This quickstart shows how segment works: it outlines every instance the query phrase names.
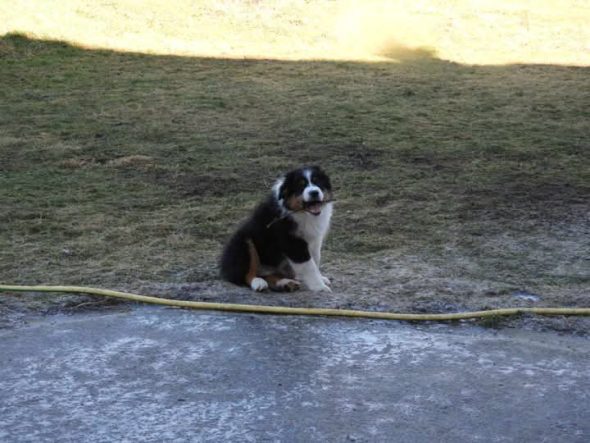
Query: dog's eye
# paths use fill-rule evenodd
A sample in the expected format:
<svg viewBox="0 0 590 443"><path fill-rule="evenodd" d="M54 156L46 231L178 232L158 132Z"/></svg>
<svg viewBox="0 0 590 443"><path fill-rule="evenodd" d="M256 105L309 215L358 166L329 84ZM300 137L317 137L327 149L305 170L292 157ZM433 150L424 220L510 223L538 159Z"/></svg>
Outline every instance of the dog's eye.
<svg viewBox="0 0 590 443"><path fill-rule="evenodd" d="M301 187L305 187L306 185L306 181L305 179L301 179L300 181L299 179L298 186Z"/></svg>

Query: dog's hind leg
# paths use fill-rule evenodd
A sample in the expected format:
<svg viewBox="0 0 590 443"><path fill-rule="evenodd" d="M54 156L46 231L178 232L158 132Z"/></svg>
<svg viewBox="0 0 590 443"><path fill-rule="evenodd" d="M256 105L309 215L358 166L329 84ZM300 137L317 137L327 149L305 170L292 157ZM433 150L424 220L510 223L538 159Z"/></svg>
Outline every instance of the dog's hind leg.
<svg viewBox="0 0 590 443"><path fill-rule="evenodd" d="M254 290L259 292L268 289L269 286L266 280L257 276L258 271L260 266L260 261L258 253L254 244L251 239L247 239L246 242L248 246L249 262L248 272L245 277L246 283Z"/></svg>

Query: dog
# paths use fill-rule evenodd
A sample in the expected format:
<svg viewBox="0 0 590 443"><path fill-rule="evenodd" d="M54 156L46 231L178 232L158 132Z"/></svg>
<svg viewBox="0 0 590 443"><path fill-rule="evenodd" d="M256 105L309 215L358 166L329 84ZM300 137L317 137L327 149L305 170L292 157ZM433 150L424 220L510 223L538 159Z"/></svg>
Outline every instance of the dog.
<svg viewBox="0 0 590 443"><path fill-rule="evenodd" d="M220 262L221 275L223 279L238 285L246 285L255 291L263 291L270 289L276 291L295 291L302 285L309 290L331 292L330 281L320 273L321 251L323 242L329 230L333 207L333 196L330 178L319 166L309 166L290 171L277 179L269 196L257 206L252 215L237 230L224 248Z"/></svg>

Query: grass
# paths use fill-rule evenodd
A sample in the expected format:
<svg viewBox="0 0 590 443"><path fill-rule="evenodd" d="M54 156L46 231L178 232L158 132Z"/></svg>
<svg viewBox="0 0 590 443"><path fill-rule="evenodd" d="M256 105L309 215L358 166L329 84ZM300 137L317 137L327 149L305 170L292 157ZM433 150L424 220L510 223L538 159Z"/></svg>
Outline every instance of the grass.
<svg viewBox="0 0 590 443"><path fill-rule="evenodd" d="M326 264L344 301L407 308L446 294L457 306L479 307L514 304L509 293L519 287L542 295L546 304L588 305L590 233L588 215L590 211L590 78L588 68L543 65L467 66L422 56L399 63L383 62L237 60L151 55L82 49L64 43L35 40L10 34L0 39L0 203L0 281L15 284L80 284L133 289L145 285L199 283L216 284L216 258L225 239L256 202L264 196L278 173L303 164L320 163L332 174L338 200L332 231L326 246Z"/></svg>

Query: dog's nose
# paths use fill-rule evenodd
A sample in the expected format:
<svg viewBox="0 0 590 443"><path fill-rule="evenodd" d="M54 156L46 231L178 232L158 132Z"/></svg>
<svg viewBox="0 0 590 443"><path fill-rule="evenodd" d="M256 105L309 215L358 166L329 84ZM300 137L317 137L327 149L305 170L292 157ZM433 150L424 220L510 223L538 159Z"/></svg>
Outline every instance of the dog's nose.
<svg viewBox="0 0 590 443"><path fill-rule="evenodd" d="M319 195L320 195L318 190L311 190L308 195L311 200L315 200L319 199Z"/></svg>

